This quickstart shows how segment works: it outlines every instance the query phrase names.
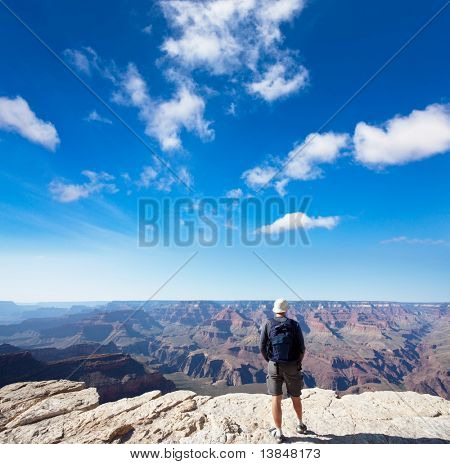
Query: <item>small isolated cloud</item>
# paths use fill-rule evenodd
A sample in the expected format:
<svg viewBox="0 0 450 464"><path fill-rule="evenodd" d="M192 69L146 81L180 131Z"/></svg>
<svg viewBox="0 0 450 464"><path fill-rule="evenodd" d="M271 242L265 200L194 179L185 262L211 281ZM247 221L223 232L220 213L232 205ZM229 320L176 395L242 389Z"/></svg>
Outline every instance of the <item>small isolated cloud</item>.
<svg viewBox="0 0 450 464"><path fill-rule="evenodd" d="M112 121L109 119L98 114L96 110L94 110L89 113L89 115L84 119L89 122L95 121L96 122L100 122L108 124L112 124Z"/></svg>
<svg viewBox="0 0 450 464"><path fill-rule="evenodd" d="M120 83L120 88L114 95L114 102L135 107L139 110L139 116L146 126L145 130L147 134L157 139L162 149L168 151L182 148L180 134L183 129L194 133L204 140L210 140L214 138L214 132L210 127L210 122L204 119L205 102L202 97L196 94L192 83L182 78L176 81L177 89L173 96L168 101L156 101L150 97L146 83L134 64L130 64L125 74L123 74Z"/></svg>
<svg viewBox="0 0 450 464"><path fill-rule="evenodd" d="M227 192L226 191L225 197L227 198L238 199L243 197L243 193L242 189L238 188L234 188L236 189L232 189Z"/></svg>
<svg viewBox="0 0 450 464"><path fill-rule="evenodd" d="M152 33L152 26L151 24L146 26L142 29L142 31L143 33L149 35L153 34Z"/></svg>
<svg viewBox="0 0 450 464"><path fill-rule="evenodd" d="M257 189L262 187L271 182L271 181L277 173L276 167L266 166L258 166L244 172L241 177L250 188Z"/></svg>
<svg viewBox="0 0 450 464"><path fill-rule="evenodd" d="M340 220L339 216L317 217L310 217L304 213L300 212L296 212L294 213L288 213L271 224L264 226L259 229L261 233L273 234L298 229L311 230L309 229L319 228L332 229L337 226Z"/></svg>
<svg viewBox="0 0 450 464"><path fill-rule="evenodd" d="M140 188L148 188L153 180L157 177L158 174L156 170L151 166L145 166L142 170L140 174L139 180L135 184Z"/></svg>
<svg viewBox="0 0 450 464"><path fill-rule="evenodd" d="M73 49L66 49L63 53L69 61L77 70L86 74L91 74L91 65L90 58L84 51Z"/></svg>
<svg viewBox="0 0 450 464"><path fill-rule="evenodd" d="M187 167L183 166L176 169L175 168L176 176L170 172L166 169L160 176L155 183L155 188L160 191L166 192L170 192L175 185L181 184L186 186L191 187L193 183L192 177Z"/></svg>
<svg viewBox="0 0 450 464"><path fill-rule="evenodd" d="M79 184L75 184L69 183L63 180L53 180L49 185L49 190L53 198L57 201L64 203L74 202L82 198L86 198L95 193L105 192L110 193L116 193L118 190L116 186L113 182L114 176L105 172L96 172L88 170L84 170L81 174L88 179L86 182Z"/></svg>
<svg viewBox="0 0 450 464"><path fill-rule="evenodd" d="M285 64L281 63L276 63L267 70L260 79L255 81L248 85L248 89L249 93L258 95L266 101L270 102L297 92L306 85L308 77L308 71L304 68L300 66L296 72L288 73L288 70Z"/></svg>
<svg viewBox="0 0 450 464"><path fill-rule="evenodd" d="M72 65L75 70L86 75L90 76L94 71L98 73L103 77L115 83L117 71L116 66L114 61L105 62L92 47L82 47L82 49L66 49L63 53L67 60L68 64Z"/></svg>
<svg viewBox="0 0 450 464"><path fill-rule="evenodd" d="M450 243L446 241L441 239L421 238L410 238L406 236L398 236L392 238L381 241L380 244L404 243L412 245L418 244L419 245L432 245L436 246L440 245L449 246Z"/></svg>
<svg viewBox="0 0 450 464"><path fill-rule="evenodd" d="M186 166L173 167L171 171L155 157L153 159L153 166L144 166L140 174L139 178L135 183L138 188L141 189L153 188L160 191L170 192L175 185L181 184L190 187L193 183L192 177Z"/></svg>
<svg viewBox="0 0 450 464"><path fill-rule="evenodd" d="M236 104L233 102L232 101L226 111L226 114L233 116L237 115L236 114Z"/></svg>
<svg viewBox="0 0 450 464"><path fill-rule="evenodd" d="M433 104L428 106L423 110L414 110L407 116L397 116L387 121L382 126L376 126L361 122L356 125L353 140L355 148L355 159L369 167L374 166L400 165L434 156L450 150L450 105Z"/></svg>
<svg viewBox="0 0 450 464"><path fill-rule="evenodd" d="M54 151L60 142L58 134L53 124L39 119L31 109L26 100L19 96L12 99L5 97L0 97L0 129L10 132L17 133L28 140L34 143L39 144L52 151Z"/></svg>

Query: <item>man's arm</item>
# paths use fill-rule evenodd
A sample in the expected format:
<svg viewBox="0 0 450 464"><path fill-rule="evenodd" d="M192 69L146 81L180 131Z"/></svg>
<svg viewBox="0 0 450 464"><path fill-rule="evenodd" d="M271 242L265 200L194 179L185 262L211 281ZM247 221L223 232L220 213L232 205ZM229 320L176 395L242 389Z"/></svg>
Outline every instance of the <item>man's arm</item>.
<svg viewBox="0 0 450 464"><path fill-rule="evenodd" d="M299 362L301 363L304 357L305 351L305 346L303 334L299 323L298 325L297 336L297 340L299 348Z"/></svg>
<svg viewBox="0 0 450 464"><path fill-rule="evenodd" d="M260 351L262 355L266 361L269 361L267 353L267 349L269 341L268 333L267 328L267 321L262 328L261 333L259 347Z"/></svg>

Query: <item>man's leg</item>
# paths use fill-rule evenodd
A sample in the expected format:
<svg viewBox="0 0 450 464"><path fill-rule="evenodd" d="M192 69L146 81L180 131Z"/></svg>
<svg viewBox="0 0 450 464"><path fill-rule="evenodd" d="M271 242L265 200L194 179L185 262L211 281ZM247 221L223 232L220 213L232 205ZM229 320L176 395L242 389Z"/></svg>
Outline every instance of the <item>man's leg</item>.
<svg viewBox="0 0 450 464"><path fill-rule="evenodd" d="M291 398L295 412L299 421L302 421L302 405L300 397L291 397Z"/></svg>
<svg viewBox="0 0 450 464"><path fill-rule="evenodd" d="M273 395L272 398L272 413L275 427L281 430L282 422L282 412L281 405L282 395Z"/></svg>
<svg viewBox="0 0 450 464"><path fill-rule="evenodd" d="M302 418L302 405L301 400L299 396L294 397L293 395L291 398L293 405L298 421L298 423L296 429L298 433L304 433L308 430L307 429L306 425L303 423Z"/></svg>
<svg viewBox="0 0 450 464"><path fill-rule="evenodd" d="M282 412L281 407L283 378L279 374L279 368L273 362L269 362L267 379L268 391L272 398L272 413L275 427L268 430L275 439L276 437L277 443L281 443L283 440L283 436L281 427L282 423Z"/></svg>
<svg viewBox="0 0 450 464"><path fill-rule="evenodd" d="M307 427L305 425L302 420L303 415L301 399L300 400L301 391L303 386L302 375L296 362L286 366L286 370L285 377L287 386L287 390L291 398L292 402L297 418L297 422L296 431L299 433L304 433L307 431Z"/></svg>

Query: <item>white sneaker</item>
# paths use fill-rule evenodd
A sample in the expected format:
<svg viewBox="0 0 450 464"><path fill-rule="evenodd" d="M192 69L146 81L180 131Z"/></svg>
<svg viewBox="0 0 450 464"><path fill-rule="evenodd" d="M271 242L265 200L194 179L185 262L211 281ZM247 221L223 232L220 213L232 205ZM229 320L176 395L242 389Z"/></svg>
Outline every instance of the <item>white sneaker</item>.
<svg viewBox="0 0 450 464"><path fill-rule="evenodd" d="M269 434L274 438L275 438L277 444L280 444L284 442L285 440L285 439L284 435L279 433L277 429L274 427L273 427L269 429Z"/></svg>

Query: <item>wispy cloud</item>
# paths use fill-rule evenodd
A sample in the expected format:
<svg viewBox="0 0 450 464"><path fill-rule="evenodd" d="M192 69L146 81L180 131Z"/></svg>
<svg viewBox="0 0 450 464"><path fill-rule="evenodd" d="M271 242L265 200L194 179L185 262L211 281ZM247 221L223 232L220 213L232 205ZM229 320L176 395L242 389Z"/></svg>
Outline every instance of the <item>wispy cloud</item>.
<svg viewBox="0 0 450 464"><path fill-rule="evenodd" d="M267 183L270 183L273 177L276 176L277 172L276 168L271 166L265 165L267 166L258 166L254 168L248 170L243 173L241 177L250 188L256 189L263 186Z"/></svg>
<svg viewBox="0 0 450 464"><path fill-rule="evenodd" d="M225 196L228 198L238 199L243 197L243 193L242 189L238 188L234 189L232 189L226 192Z"/></svg>
<svg viewBox="0 0 450 464"><path fill-rule="evenodd" d="M84 119L89 122L99 122L108 124L112 124L112 121L109 119L98 114L96 110L94 110L90 112Z"/></svg>
<svg viewBox="0 0 450 464"><path fill-rule="evenodd" d="M311 180L322 176L322 170L319 165L335 162L338 157L346 147L348 143L348 135L330 132L322 134L313 133L308 135L303 143L293 148L284 159L279 159L271 164L267 164L245 171L242 176L246 184L251 188L256 189L264 187L274 186L280 194L284 194L287 183L291 180Z"/></svg>
<svg viewBox="0 0 450 464"><path fill-rule="evenodd" d="M270 66L260 79L257 79L248 85L248 89L250 93L255 94L267 101L270 102L297 92L306 85L308 77L308 71L300 65L296 70L294 65L290 74L289 71L284 63L277 63L271 66Z"/></svg>
<svg viewBox="0 0 450 464"><path fill-rule="evenodd" d="M204 140L211 140L214 136L214 132L210 127L210 122L204 119L205 102L195 91L193 83L183 79L177 79L175 83L177 88L171 99L164 101L159 101L151 98L145 81L134 64L129 64L127 71L121 77L118 91L114 95L115 103L136 107L139 112L139 117L145 124L145 132L158 140L162 149L167 151L181 149L180 133L183 129L196 134Z"/></svg>
<svg viewBox="0 0 450 464"><path fill-rule="evenodd" d="M152 25L150 24L148 25L143 28L142 27L142 31L144 34L151 35L152 33Z"/></svg>
<svg viewBox="0 0 450 464"><path fill-rule="evenodd" d="M63 53L70 62L77 70L86 74L90 74L92 65L91 60L92 56L87 56L90 55L89 50L86 52L81 50L71 49L66 49Z"/></svg>
<svg viewBox="0 0 450 464"><path fill-rule="evenodd" d="M287 156L285 161L292 160L286 166L283 172L284 176L289 179L300 180L310 180L318 178L322 176L322 172L321 165L334 163L346 148L348 143L348 136L345 134L340 134L332 132L322 134L314 133L309 134L301 145L294 148Z"/></svg>
<svg viewBox="0 0 450 464"><path fill-rule="evenodd" d="M15 98L0 97L0 129L10 132L17 133L31 142L41 145L53 152L59 144L60 140L56 128L52 123L44 121L36 116L25 99L19 96Z"/></svg>
<svg viewBox="0 0 450 464"><path fill-rule="evenodd" d="M236 104L233 102L232 101L226 110L226 114L233 116L237 115L236 114Z"/></svg>
<svg viewBox="0 0 450 464"><path fill-rule="evenodd" d="M303 229L307 230L317 228L332 229L337 226L340 220L340 216L330 216L324 217L320 216L316 217L310 217L304 213L300 212L296 212L294 213L288 213L271 224L264 226L259 229L260 232L270 234L278 233L298 229Z"/></svg>
<svg viewBox="0 0 450 464"><path fill-rule="evenodd" d="M53 198L57 201L64 203L73 202L83 198L86 198L95 193L105 192L110 193L114 193L118 192L118 189L114 183L114 176L105 172L96 172L88 170L83 170L82 175L89 179L85 182L79 184L69 183L64 180L54 179L49 185L49 190Z"/></svg>
<svg viewBox="0 0 450 464"><path fill-rule="evenodd" d="M166 168L157 158L153 158L153 165L144 166L139 176L139 178L134 184L140 189L144 189L153 188L160 191L169 192L177 185L182 184L191 186L193 182L192 177L187 167L183 166L176 168L177 177L174 176L173 173L169 172Z"/></svg>
<svg viewBox="0 0 450 464"><path fill-rule="evenodd" d="M63 53L70 64L79 72L87 75L91 75L95 72L99 74L103 77L113 82L116 82L116 75L118 72L116 64L113 60L107 61L101 58L92 47L87 46L80 49L66 49Z"/></svg>
<svg viewBox="0 0 450 464"><path fill-rule="evenodd" d="M148 122L147 129L148 133L156 137L164 150L180 149L181 145L180 133L182 129L195 133L203 140L212 140L214 137L214 132L210 127L210 122L204 119L205 103L203 99L187 86L181 85L177 90L170 100L162 102L156 105L154 116Z"/></svg>
<svg viewBox="0 0 450 464"><path fill-rule="evenodd" d="M450 242L441 239L421 238L410 238L406 236L398 236L392 238L381 241L380 244L403 243L413 245L422 245L443 246L450 246Z"/></svg>
<svg viewBox="0 0 450 464"><path fill-rule="evenodd" d="M79 72L91 74L94 70L114 84L112 99L116 104L137 108L139 118L145 125L146 134L157 139L162 149L166 151L178 150L182 148L181 135L183 130L194 133L203 140L208 141L214 139L214 130L210 127L211 122L205 119L205 99L197 92L194 81L170 69L165 76L173 83L175 90L171 97L167 99L160 99L151 95L145 80L134 63L129 63L125 70L119 69L115 62L102 59L92 47L84 47L80 50L67 49L64 53ZM95 111L88 116L89 120L106 122L106 118L99 116Z"/></svg>
<svg viewBox="0 0 450 464"><path fill-rule="evenodd" d="M151 166L144 166L140 174L140 176L136 184L139 188L149 188L150 184L155 180L158 174L156 170Z"/></svg>

